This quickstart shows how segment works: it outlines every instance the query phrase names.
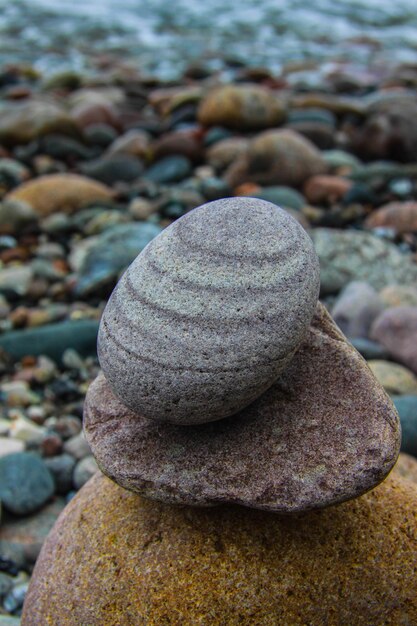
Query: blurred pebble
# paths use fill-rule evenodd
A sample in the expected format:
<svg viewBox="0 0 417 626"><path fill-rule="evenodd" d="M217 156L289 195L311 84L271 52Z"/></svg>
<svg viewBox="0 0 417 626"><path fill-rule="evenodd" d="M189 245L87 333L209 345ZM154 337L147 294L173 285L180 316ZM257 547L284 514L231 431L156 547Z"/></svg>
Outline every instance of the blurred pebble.
<svg viewBox="0 0 417 626"><path fill-rule="evenodd" d="M382 345L378 343L362 337L353 337L349 339L351 343L366 360L386 360L388 356L386 349Z"/></svg>
<svg viewBox="0 0 417 626"><path fill-rule="evenodd" d="M378 359L376 360L369 360L368 365L376 378L389 394L417 394L417 378L412 372L401 365L387 361Z"/></svg>
<svg viewBox="0 0 417 626"><path fill-rule="evenodd" d="M48 501L54 492L54 485L52 477L42 460L35 454L23 452L19 452L0 458L0 498L5 508L16 515L25 515L35 511Z"/></svg>
<svg viewBox="0 0 417 626"><path fill-rule="evenodd" d="M191 174L192 169L191 162L185 156L170 156L162 159L149 168L144 174L147 179L156 183L162 184L174 183L179 182Z"/></svg>
<svg viewBox="0 0 417 626"><path fill-rule="evenodd" d="M74 471L73 478L73 483L75 488L79 489L98 471L98 467L94 457L91 455L89 455L79 461L76 466Z"/></svg>
<svg viewBox="0 0 417 626"><path fill-rule="evenodd" d="M46 466L52 475L55 483L55 492L59 494L65 495L71 490L73 482L73 474L76 463L76 459L71 454L63 453L44 460Z"/></svg>
<svg viewBox="0 0 417 626"><path fill-rule="evenodd" d="M0 457L2 457L12 453L19 452L23 452L25 448L25 445L23 441L17 439L13 439L8 437L4 437L0 436Z"/></svg>
<svg viewBox="0 0 417 626"><path fill-rule="evenodd" d="M67 440L64 444L64 451L72 456L76 459L79 460L83 459L89 455L91 455L91 451L90 447L85 438L82 432L74 436Z"/></svg>
<svg viewBox="0 0 417 626"><path fill-rule="evenodd" d="M344 334L349 338L357 337L368 338L371 325L378 315L384 310L385 306L375 290L369 284L359 281L353 281L347 285L339 295L331 311L332 316Z"/></svg>
<svg viewBox="0 0 417 626"><path fill-rule="evenodd" d="M23 606L24 600L28 589L29 583L27 582L15 586L6 596L3 602L3 605L7 612L14 613Z"/></svg>

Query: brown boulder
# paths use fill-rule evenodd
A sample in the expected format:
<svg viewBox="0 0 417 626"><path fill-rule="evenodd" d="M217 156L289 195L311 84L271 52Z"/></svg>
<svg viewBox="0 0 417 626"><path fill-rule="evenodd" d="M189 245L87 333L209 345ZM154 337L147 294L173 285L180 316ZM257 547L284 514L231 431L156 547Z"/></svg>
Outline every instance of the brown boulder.
<svg viewBox="0 0 417 626"><path fill-rule="evenodd" d="M319 306L306 338L286 369L274 385L252 404L237 414L220 422L195 426L178 426L151 422L128 409L117 398L102 374L92 384L86 398L84 425L87 439L102 471L121 485L145 496L167 502L205 506L226 502L286 513L322 507L356 497L373 487L385 477L397 459L400 443L399 420L391 402L370 372L365 362L343 337L323 307Z"/></svg>
<svg viewBox="0 0 417 626"><path fill-rule="evenodd" d="M417 488L408 480L391 477L376 489L356 500L335 507L290 518L260 511L230 506L202 509L170 506L146 500L119 487L98 473L68 505L46 542L36 566L23 611L22 626L37 626L44 624L103 626L203 624L209 626L267 626L285 624L333 625L340 624L371 625L417 623L417 599L415 588L417 526L416 522Z"/></svg>
<svg viewBox="0 0 417 626"><path fill-rule="evenodd" d="M6 200L15 200L25 202L31 206L39 215L44 217L56 212L74 213L79 209L96 201L109 201L114 197L111 189L103 184L80 175L64 173L60 174L45 175L27 182L19 186L6 196Z"/></svg>
<svg viewBox="0 0 417 626"><path fill-rule="evenodd" d="M244 182L254 182L264 185L287 185L297 187L301 186L309 177L327 172L327 166L320 152L311 142L294 131L288 130L268 130L256 136L249 145L247 153L238 158L229 168L226 173L226 179L231 186L235 187Z"/></svg>
<svg viewBox="0 0 417 626"><path fill-rule="evenodd" d="M209 93L201 102L198 113L198 121L205 126L218 126L247 130L268 128L283 122L285 118L285 109L283 103L269 90L258 85L246 84L248 85L228 85L216 88Z"/></svg>

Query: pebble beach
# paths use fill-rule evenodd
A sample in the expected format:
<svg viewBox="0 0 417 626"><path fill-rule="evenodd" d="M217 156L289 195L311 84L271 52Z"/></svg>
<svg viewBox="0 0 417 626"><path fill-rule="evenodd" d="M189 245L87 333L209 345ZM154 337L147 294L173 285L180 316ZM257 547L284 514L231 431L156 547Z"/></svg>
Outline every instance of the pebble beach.
<svg viewBox="0 0 417 626"><path fill-rule="evenodd" d="M99 322L109 296L128 265L165 228L197 206L223 198L255 197L282 207L301 224L313 241L320 263L320 300L392 399L400 417L402 429L402 473L415 479L417 448L417 39L413 2L401 1L394 6L344 1L332 7L324 0L305 11L299 2L285 2L279 10L266 0L254 9L244 1L240 15L212 0L205 9L183 1L174 9L158 1L146 14L125 0L118 15L108 2L82 7L77 3L31 2L0 3L0 489L0 626L18 626L29 581L43 542L63 509L98 469L81 427L86 390L100 372L96 351Z"/></svg>

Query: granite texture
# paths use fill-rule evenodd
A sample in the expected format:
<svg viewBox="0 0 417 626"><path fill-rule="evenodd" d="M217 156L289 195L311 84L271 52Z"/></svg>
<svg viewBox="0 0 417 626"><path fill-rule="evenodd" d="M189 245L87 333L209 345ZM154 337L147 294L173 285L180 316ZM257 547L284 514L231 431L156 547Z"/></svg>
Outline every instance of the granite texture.
<svg viewBox="0 0 417 626"><path fill-rule="evenodd" d="M322 507L356 497L378 484L391 469L398 455L401 437L398 416L389 398L374 378L363 359L344 339L322 305L318 305L316 315L305 340L284 373L264 395L239 414L217 423L185 427L154 423L127 409L115 396L102 373L91 386L86 397L84 426L87 439L102 471L122 486L148 497L167 502L206 506L227 502L274 511L289 513ZM206 409L202 403L200 410L204 422Z"/></svg>
<svg viewBox="0 0 417 626"><path fill-rule="evenodd" d="M169 506L146 500L119 487L98 473L68 505L46 542L36 566L23 611L22 626L132 626L179 626L203 624L207 626L354 625L411 625L417 623L416 569L417 565L417 490L413 482L393 476L373 491L358 499L329 509L289 518L264 512L229 506L206 509Z"/></svg>
<svg viewBox="0 0 417 626"><path fill-rule="evenodd" d="M98 352L101 365L112 388L128 407L149 419L180 424L190 424L213 421L233 414L249 404L268 388L286 366L305 335L315 310L319 287L318 261L310 239L301 226L284 211L271 203L251 198L234 198L208 203L188 213L156 237L134 261L120 280L105 309L99 331Z"/></svg>

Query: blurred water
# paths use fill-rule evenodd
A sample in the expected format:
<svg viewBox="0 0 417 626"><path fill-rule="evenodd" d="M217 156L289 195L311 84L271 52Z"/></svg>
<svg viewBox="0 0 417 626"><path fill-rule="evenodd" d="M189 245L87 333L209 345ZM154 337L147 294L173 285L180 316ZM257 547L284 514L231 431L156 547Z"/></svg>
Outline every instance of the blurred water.
<svg viewBox="0 0 417 626"><path fill-rule="evenodd" d="M104 52L135 60L145 71L155 73L162 78L170 78L181 73L190 62L201 59L212 68L220 67L225 57L241 60L252 65L262 65L278 71L282 64L292 61L345 59L357 63L374 63L417 62L417 13L415 0L320 0L257 0L244 0L228 6L223 0L207 0L204 4L199 0L150 0L144 3L137 0L19 0L0 0L0 64L21 61L32 63L41 71L71 68L87 70L92 58Z"/></svg>

